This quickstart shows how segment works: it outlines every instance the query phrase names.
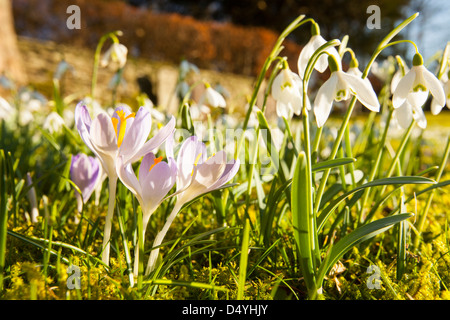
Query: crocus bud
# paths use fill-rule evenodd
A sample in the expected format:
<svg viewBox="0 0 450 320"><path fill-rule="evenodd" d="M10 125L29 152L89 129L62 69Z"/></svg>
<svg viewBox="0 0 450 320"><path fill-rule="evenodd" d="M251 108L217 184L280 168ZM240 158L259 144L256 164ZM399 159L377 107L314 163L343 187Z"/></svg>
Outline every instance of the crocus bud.
<svg viewBox="0 0 450 320"><path fill-rule="evenodd" d="M99 177L100 167L100 163L96 158L88 156L84 154L80 153L80 154L73 156L72 159L70 171L70 175L71 179L77 186L80 189L81 193L75 192L77 199L78 211L81 212L83 204L87 202L94 190Z"/></svg>

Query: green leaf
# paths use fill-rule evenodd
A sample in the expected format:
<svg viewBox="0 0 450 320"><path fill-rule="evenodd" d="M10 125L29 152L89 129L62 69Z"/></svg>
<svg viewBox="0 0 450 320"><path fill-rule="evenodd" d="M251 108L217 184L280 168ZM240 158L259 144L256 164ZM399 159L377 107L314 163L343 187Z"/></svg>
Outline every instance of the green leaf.
<svg viewBox="0 0 450 320"><path fill-rule="evenodd" d="M311 191L307 187L308 185L309 173L307 169L306 155L302 150L299 154L292 182L291 192L292 214L294 230L294 237L299 251L300 263L303 276L309 292L311 293L316 290L315 273L315 266L313 253L314 249L315 237L314 229L311 220L313 218Z"/></svg>
<svg viewBox="0 0 450 320"><path fill-rule="evenodd" d="M312 170L313 172L317 171L321 171L335 167L337 167L351 163L355 162L357 160L354 158L337 158L339 159L334 159L320 162L312 165Z"/></svg>
<svg viewBox="0 0 450 320"><path fill-rule="evenodd" d="M338 260L349 250L354 246L379 234L387 230L397 223L406 220L414 215L411 213L403 213L401 214L385 217L362 226L358 228L341 239L331 248L325 260L321 265L319 269L319 275L318 279L320 282Z"/></svg>
<svg viewBox="0 0 450 320"><path fill-rule="evenodd" d="M325 223L328 218L335 209L348 197L354 193L362 189L377 186L397 185L412 184L435 184L436 182L431 179L423 177L411 176L402 176L400 177L394 177L384 178L372 181L351 190L342 195L330 203L322 212L318 218L318 230L321 230Z"/></svg>

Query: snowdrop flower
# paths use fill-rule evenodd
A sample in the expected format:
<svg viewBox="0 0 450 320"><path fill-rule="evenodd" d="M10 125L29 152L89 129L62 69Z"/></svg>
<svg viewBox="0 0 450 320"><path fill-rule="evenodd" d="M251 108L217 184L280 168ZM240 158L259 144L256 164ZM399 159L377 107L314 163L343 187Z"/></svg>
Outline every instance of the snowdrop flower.
<svg viewBox="0 0 450 320"><path fill-rule="evenodd" d="M105 264L109 264L109 241L111 230L111 222L114 210L115 200L116 185L118 177L117 172L117 161L120 156L121 165L127 166L153 150L160 146L175 129L175 118L173 117L166 126L162 128L159 132L146 142L148 136L151 130L152 123L150 113L145 107L141 107L136 114L131 112L127 107L123 106L117 107L111 117L105 113L101 113L92 120L85 104L80 101L75 110L75 120L76 126L81 137L84 142L99 159L105 172L109 179L109 194L110 198L108 208L108 213L106 218L102 256L102 260Z"/></svg>
<svg viewBox="0 0 450 320"><path fill-rule="evenodd" d="M220 151L208 158L206 152L206 145L195 136L190 136L182 145L179 151L176 164L177 166L176 193L177 201L162 230L159 232L154 241L153 247L159 246L164 238L171 224L183 205L206 193L220 188L227 182L234 177L238 170L240 163L239 159L227 162L225 151ZM154 270L160 248L152 250L148 263L146 273L147 274ZM166 155L173 159L173 141L170 137L166 142Z"/></svg>
<svg viewBox="0 0 450 320"><path fill-rule="evenodd" d="M312 36L306 45L305 45L300 53L298 60L298 73L303 80L306 68L310 59L316 50L320 47L327 42L320 34L320 30L319 26L314 22L311 28L311 32ZM323 53L318 59L314 67L318 72L323 73L326 69L328 65L327 56ZM330 55L334 56L336 60L340 63L340 57L338 51L333 47L330 48L325 51Z"/></svg>
<svg viewBox="0 0 450 320"><path fill-rule="evenodd" d="M126 166L122 162L122 157L119 158L119 177L123 184L135 195L139 202L143 213L143 228L141 237L145 237L146 229L150 218L153 213L158 207L167 193L171 190L175 183L177 171L177 167L173 158L169 158L167 162L161 161L162 157L157 157L151 152L143 157L139 170L139 180L136 176L130 162ZM139 250L135 250L134 276L138 275Z"/></svg>
<svg viewBox="0 0 450 320"><path fill-rule="evenodd" d="M111 61L117 63L119 66L119 68L123 68L126 63L128 50L127 47L122 44L114 42L111 46L105 53L102 57L100 61L100 66L104 67L108 66Z"/></svg>
<svg viewBox="0 0 450 320"><path fill-rule="evenodd" d="M406 99L398 108L393 110L393 118L401 129L406 129L410 126L412 121L415 120L420 128L425 129L427 125L427 121L425 115L421 106L413 105L409 102L409 99ZM399 56L396 57L401 68L397 70L392 78L390 87L392 95L396 89L398 84L404 75L410 70Z"/></svg>
<svg viewBox="0 0 450 320"><path fill-rule="evenodd" d="M450 109L450 82L449 80L450 72L449 70L448 74L444 74L444 75L440 80L441 83L443 87L446 101L445 102L446 106ZM440 113L443 107L443 105L439 105L439 103L436 98L434 98L431 103L431 111L433 115L436 115Z"/></svg>
<svg viewBox="0 0 450 320"><path fill-rule="evenodd" d="M60 132L63 127L65 124L64 120L58 113L53 111L46 118L43 125L43 128L47 130L52 134L57 133L55 132Z"/></svg>
<svg viewBox="0 0 450 320"><path fill-rule="evenodd" d="M421 108L426 101L430 92L436 100L435 112L438 108L442 108L445 104L445 95L442 86L437 78L423 66L423 57L418 53L416 53L413 59L413 66L398 83L393 94L392 102L395 109L399 108L407 100L414 108Z"/></svg>
<svg viewBox="0 0 450 320"><path fill-rule="evenodd" d="M209 84L205 84L206 88L206 89L201 98L199 104L203 103L210 106L215 108L219 107L224 108L226 107L226 102L224 97L219 92L212 88Z"/></svg>
<svg viewBox="0 0 450 320"><path fill-rule="evenodd" d="M274 79L271 88L271 93L276 102L276 111L278 116L288 119L292 118L293 114L300 115L303 105L303 96L302 98L303 91L302 80L297 74L291 71L288 67L284 67ZM309 100L307 102L307 109L310 110Z"/></svg>
<svg viewBox="0 0 450 320"><path fill-rule="evenodd" d="M0 98L0 119L4 119L7 120L15 113L15 109L10 105L8 101L1 97Z"/></svg>
<svg viewBox="0 0 450 320"><path fill-rule="evenodd" d="M81 153L73 156L72 158L70 170L70 175L71 179L80 190L81 194L76 191L75 194L77 201L77 209L79 213L81 212L84 204L88 201L95 189L97 185L100 178L100 162L96 158L88 156L85 154Z"/></svg>
<svg viewBox="0 0 450 320"><path fill-rule="evenodd" d="M340 66L332 56L329 56L329 61L331 74L329 78L318 90L314 103L314 113L318 127L322 127L328 118L332 107L333 101L340 101L347 100L352 94L368 109L375 112L379 112L380 106L377 96L370 84L359 77L341 71Z"/></svg>
<svg viewBox="0 0 450 320"><path fill-rule="evenodd" d="M420 128L425 129L427 125L427 121L424 113L422 108L410 104L408 100L405 100L401 106L396 109L394 109L393 116L399 126L403 129L407 129L410 125L413 120L415 120Z"/></svg>
<svg viewBox="0 0 450 320"><path fill-rule="evenodd" d="M36 192L34 187L33 184L31 176L29 172L28 171L26 176L27 180L27 187L32 186L28 191L27 194L28 198L30 202L31 212L31 216L26 218L30 218L31 223L37 223L39 214L38 207Z"/></svg>

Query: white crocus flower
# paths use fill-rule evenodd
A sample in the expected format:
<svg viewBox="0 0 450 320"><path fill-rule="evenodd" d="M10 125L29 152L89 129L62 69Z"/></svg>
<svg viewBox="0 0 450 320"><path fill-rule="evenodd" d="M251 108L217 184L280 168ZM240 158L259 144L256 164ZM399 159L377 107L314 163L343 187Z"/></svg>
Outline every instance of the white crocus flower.
<svg viewBox="0 0 450 320"><path fill-rule="evenodd" d="M314 23L311 30L312 36L306 45L305 45L300 53L298 61L298 73L303 80L306 68L309 61L312 56L317 49L327 42L320 34L320 30L318 25ZM314 67L318 72L323 73L328 66L327 55L322 54L317 61ZM325 51L330 55L334 56L336 60L340 62L340 57L338 51L333 47L330 48Z"/></svg>
<svg viewBox="0 0 450 320"><path fill-rule="evenodd" d="M436 99L436 105L435 110L442 108L445 104L445 97L444 90L441 84L434 74L427 70L423 65L423 57L418 53L416 53L413 59L413 66L398 83L393 94L392 102L395 109L399 108L407 100L414 107L421 108L426 101L429 93Z"/></svg>
<svg viewBox="0 0 450 320"><path fill-rule="evenodd" d="M347 100L352 94L368 109L375 112L379 112L380 106L378 99L371 85L360 77L349 74L340 70L340 68L334 57L329 56L329 61L331 73L330 77L318 90L314 103L314 112L318 127L322 127L328 118L332 107L333 101L340 101Z"/></svg>
<svg viewBox="0 0 450 320"><path fill-rule="evenodd" d="M295 112L296 116L301 114L303 103L302 93L303 89L301 78L295 73L290 70L287 67L282 69L278 75L273 80L271 91L273 97L276 101L276 111L278 116L288 119L292 117ZM307 109L310 110L309 100L307 102Z"/></svg>

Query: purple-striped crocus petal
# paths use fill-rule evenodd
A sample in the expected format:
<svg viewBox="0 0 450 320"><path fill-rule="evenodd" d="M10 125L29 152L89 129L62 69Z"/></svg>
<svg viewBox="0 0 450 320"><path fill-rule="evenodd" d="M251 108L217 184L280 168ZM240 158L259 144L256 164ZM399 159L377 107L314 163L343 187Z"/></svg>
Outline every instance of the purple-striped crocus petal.
<svg viewBox="0 0 450 320"><path fill-rule="evenodd" d="M154 161L156 157L154 154L155 153L150 152L144 156L142 160L139 168L138 177L139 181L143 181L150 171L150 168L154 165Z"/></svg>
<svg viewBox="0 0 450 320"><path fill-rule="evenodd" d="M125 157L125 161L133 156L135 152L141 148L144 144L149 135L151 128L151 116L149 111L145 108L141 107L136 114L135 118L129 118L127 121L127 126L124 138L120 147L119 154L124 155Z"/></svg>
<svg viewBox="0 0 450 320"><path fill-rule="evenodd" d="M117 141L114 128L112 124L111 118L105 113L100 113L92 122L90 133L90 137L94 151L102 163L102 165L109 177L116 176L116 166L115 162L118 154Z"/></svg>
<svg viewBox="0 0 450 320"><path fill-rule="evenodd" d="M176 122L174 117L172 116L171 120L155 135L142 146L134 155L127 159L127 163L131 163L137 160L158 147L174 132Z"/></svg>
<svg viewBox="0 0 450 320"><path fill-rule="evenodd" d="M203 163L206 159L206 147L204 143L199 140L197 136L191 136L183 143L179 151L177 161L178 173L177 186L177 190L183 189L190 184L192 179L194 170L196 165Z"/></svg>
<svg viewBox="0 0 450 320"><path fill-rule="evenodd" d="M240 166L240 161L241 160L238 159L234 160L230 163L226 164L226 165L225 169L222 175L210 188L210 190L214 190L220 188L234 177L238 171Z"/></svg>
<svg viewBox="0 0 450 320"><path fill-rule="evenodd" d="M184 203L189 201L200 195L205 193L209 191L211 186L212 186L219 180L223 173L225 169L226 165L226 157L224 151L220 151L215 155L208 159L203 163L197 166L196 174L194 179L191 184L181 195L179 201Z"/></svg>
<svg viewBox="0 0 450 320"><path fill-rule="evenodd" d="M171 190L175 183L176 177L176 172L170 167L168 163L164 162L159 162L152 168L144 178L144 179L140 181L142 192L142 197L145 204L145 212L152 213L159 205L168 192Z"/></svg>
<svg viewBox="0 0 450 320"><path fill-rule="evenodd" d="M96 185L97 181L99 177L100 165L98 161L94 157L89 157L84 154L79 154L72 157L70 172L71 179L78 187L82 193L83 202L86 203L92 194Z"/></svg>
<svg viewBox="0 0 450 320"><path fill-rule="evenodd" d="M119 156L117 159L117 174L122 183L135 195L142 207L144 203L142 197L141 198L142 193L142 189L140 184L133 170L131 163L126 164L123 160L123 156Z"/></svg>
<svg viewBox="0 0 450 320"><path fill-rule="evenodd" d="M81 103L78 103L75 109L75 115L74 113L75 120L75 124L82 140L87 145L90 150L96 154L97 154L96 151L92 145L92 143L90 139L90 135L91 119L88 111L86 105L85 106L83 102L79 102Z"/></svg>

